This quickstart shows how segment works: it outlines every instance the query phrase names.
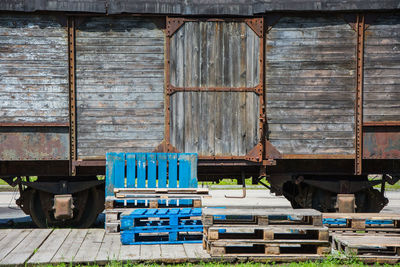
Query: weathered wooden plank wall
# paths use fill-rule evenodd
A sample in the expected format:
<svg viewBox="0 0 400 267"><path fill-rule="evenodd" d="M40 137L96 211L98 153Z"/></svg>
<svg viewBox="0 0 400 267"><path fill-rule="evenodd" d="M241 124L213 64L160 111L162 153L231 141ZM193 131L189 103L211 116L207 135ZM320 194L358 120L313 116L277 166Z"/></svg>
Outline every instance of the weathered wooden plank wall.
<svg viewBox="0 0 400 267"><path fill-rule="evenodd" d="M244 22L185 22L183 26L172 36L170 48L170 81L173 86L182 87L253 87L259 84L259 48L260 42L258 37Z"/></svg>
<svg viewBox="0 0 400 267"><path fill-rule="evenodd" d="M258 121L259 113L259 98L255 93L249 92L178 92L171 96L171 144L175 146L179 151L198 153L204 156L244 156L259 142Z"/></svg>
<svg viewBox="0 0 400 267"><path fill-rule="evenodd" d="M343 20L334 16L323 15L325 16L291 17L283 17L271 30L266 37L266 94L268 139L281 153L288 154L354 154L354 106L356 81L355 77L356 63L355 57L356 49L356 32Z"/></svg>
<svg viewBox="0 0 400 267"><path fill-rule="evenodd" d="M259 49L260 41L256 34L243 22L187 22L171 37L170 50L170 80L172 85L178 87L195 87L199 88L218 87L232 88L245 87L253 87L259 84ZM205 156L245 156L259 141L258 123L259 111L259 102L258 97L254 92L179 92L172 95L170 99L170 117L171 125L170 130L171 144L181 151L198 153Z"/></svg>
<svg viewBox="0 0 400 267"><path fill-rule="evenodd" d="M18 15L12 15L0 14L0 122L15 123L27 122L32 123L47 122L68 123L68 77L67 30L53 16L24 14Z"/></svg>
<svg viewBox="0 0 400 267"><path fill-rule="evenodd" d="M150 19L127 17L95 17L86 19L78 28L76 34L76 61L77 93L78 157L99 156L104 156L106 152L150 152L163 140L164 132L164 32Z"/></svg>
<svg viewBox="0 0 400 267"><path fill-rule="evenodd" d="M385 14L378 17L367 29L365 34L364 79L364 108L363 113L365 122L372 121L400 121L400 14L392 15Z"/></svg>

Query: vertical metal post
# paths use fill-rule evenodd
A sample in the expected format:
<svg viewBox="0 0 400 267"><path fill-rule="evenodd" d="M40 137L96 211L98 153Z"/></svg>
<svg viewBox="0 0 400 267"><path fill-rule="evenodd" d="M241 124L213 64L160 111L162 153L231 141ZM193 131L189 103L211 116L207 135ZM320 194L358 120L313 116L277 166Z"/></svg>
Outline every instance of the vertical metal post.
<svg viewBox="0 0 400 267"><path fill-rule="evenodd" d="M362 175L362 159L363 155L362 151L363 141L363 133L362 129L363 125L363 79L364 41L364 36L365 22L363 14L357 14L357 59L356 57L357 64L357 69L356 73L357 77L356 96L355 117L356 142L355 146L356 150L355 167L355 175Z"/></svg>
<svg viewBox="0 0 400 267"><path fill-rule="evenodd" d="M69 113L70 125L69 129L70 137L70 175L75 176L76 172L73 162L77 160L77 154L76 131L76 85L75 80L76 82L75 71L75 21L74 17L68 17L68 51L69 73Z"/></svg>
<svg viewBox="0 0 400 267"><path fill-rule="evenodd" d="M266 110L264 98L265 96L265 75L264 71L265 67L264 61L265 57L264 50L265 52L264 46L265 48L265 24L264 17L262 17L261 20L261 26L260 49L260 80L261 88L262 90L260 95L259 96L259 101L260 109L259 120L260 142L261 146L260 157L260 161L262 161L264 157L265 153L265 140L266 138L264 129L266 121Z"/></svg>
<svg viewBox="0 0 400 267"><path fill-rule="evenodd" d="M166 31L165 29L166 43L165 48L166 50L164 54L166 55L165 62L165 94L164 92L165 100L165 128L164 132L165 138L164 138L167 144L170 144L171 140L170 139L170 95L168 91L170 84L170 43L171 35L169 31L167 29L169 25L170 21L170 17L166 17Z"/></svg>

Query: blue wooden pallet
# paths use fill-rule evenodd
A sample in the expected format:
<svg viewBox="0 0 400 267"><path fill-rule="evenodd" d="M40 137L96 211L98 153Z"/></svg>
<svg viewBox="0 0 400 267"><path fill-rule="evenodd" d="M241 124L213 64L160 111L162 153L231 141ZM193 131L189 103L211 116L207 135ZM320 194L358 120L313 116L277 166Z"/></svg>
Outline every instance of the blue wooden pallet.
<svg viewBox="0 0 400 267"><path fill-rule="evenodd" d="M343 218L336 219L332 218L323 218L323 224L329 226L335 225L342 226L346 226L347 224L347 219ZM366 220L365 223L365 225L388 225L393 224L393 220Z"/></svg>
<svg viewBox="0 0 400 267"><path fill-rule="evenodd" d="M202 226L200 218L198 219L192 217L200 217L202 213L200 208L161 208L159 209L137 209L128 215L124 214L121 215L121 230L129 230L140 229L136 227L144 227L157 229L161 227L172 226L176 228L187 226Z"/></svg>
<svg viewBox="0 0 400 267"><path fill-rule="evenodd" d="M142 245L149 244L147 245L156 244L171 244L194 243L202 243L203 235L203 230L197 230L197 228L193 228L193 230L185 229L174 229L170 231L163 235L148 236L140 235L144 233L137 233L133 231L129 230L123 231L121 233L121 243L124 245ZM156 232L157 233L165 233L165 230ZM186 232L191 232L190 234Z"/></svg>
<svg viewBox="0 0 400 267"><path fill-rule="evenodd" d="M197 154L193 153L119 153L111 152L106 154L106 192L105 197L114 196L114 188L178 188L194 188L198 186L197 179ZM181 200L180 204L187 205L191 204L192 200ZM159 203L163 204L166 200L160 200ZM171 200L169 204L174 204L175 200ZM138 203L144 203L144 200L139 200Z"/></svg>

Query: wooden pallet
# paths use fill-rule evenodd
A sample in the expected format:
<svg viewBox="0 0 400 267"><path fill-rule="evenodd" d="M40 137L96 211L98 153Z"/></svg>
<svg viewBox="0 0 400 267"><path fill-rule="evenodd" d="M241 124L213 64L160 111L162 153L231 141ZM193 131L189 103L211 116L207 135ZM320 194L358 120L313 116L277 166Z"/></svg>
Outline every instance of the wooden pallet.
<svg viewBox="0 0 400 267"><path fill-rule="evenodd" d="M188 195L175 195L153 194L143 194L134 196L121 198L113 197L107 197L105 201L105 209L109 210L117 208L150 208L173 207L202 207L202 197L199 195L190 194Z"/></svg>
<svg viewBox="0 0 400 267"><path fill-rule="evenodd" d="M244 209L228 208L224 209L212 208L204 208L202 217L203 225L207 227L218 225L257 225L261 226L274 225L307 225L322 226L322 214L318 211L311 209Z"/></svg>
<svg viewBox="0 0 400 267"><path fill-rule="evenodd" d="M293 255L306 254L323 255L330 252L329 242L322 240L249 240L245 239L229 240L224 240L210 241L206 239L203 239L203 246L211 256L243 256L247 257L260 256L264 257L274 255Z"/></svg>
<svg viewBox="0 0 400 267"><path fill-rule="evenodd" d="M329 241L329 233L328 228L324 227L310 226L286 225L276 226L264 226L244 225L228 226L218 225L220 226L204 227L204 236L208 241L223 240L235 240L239 239L258 240L296 240L300 239Z"/></svg>
<svg viewBox="0 0 400 267"><path fill-rule="evenodd" d="M349 234L334 234L332 237L332 246L334 250L345 253L345 255L368 256L391 256L400 259L400 235L396 234Z"/></svg>
<svg viewBox="0 0 400 267"><path fill-rule="evenodd" d="M115 233L120 232L121 224L121 217L123 213L125 213L129 214L136 210L138 210L138 208L115 208L113 209L106 209L105 212L105 227L106 233ZM162 208L165 206L161 205L158 207ZM149 206L145 206L145 208L152 208ZM181 206L172 206L178 208ZM182 207L187 207L186 205ZM201 207L201 202L200 205ZM167 208L169 207L164 207Z"/></svg>
<svg viewBox="0 0 400 267"><path fill-rule="evenodd" d="M386 213L324 213L323 218L325 222L324 224L332 231L357 231L361 230L370 231L375 231L400 232L400 214ZM336 225L335 221L339 222Z"/></svg>

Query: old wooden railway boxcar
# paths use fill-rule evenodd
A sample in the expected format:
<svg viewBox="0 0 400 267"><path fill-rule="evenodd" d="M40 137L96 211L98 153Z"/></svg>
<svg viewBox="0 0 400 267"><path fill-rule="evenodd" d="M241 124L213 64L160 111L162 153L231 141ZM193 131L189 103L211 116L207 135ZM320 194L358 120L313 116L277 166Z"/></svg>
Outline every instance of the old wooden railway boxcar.
<svg viewBox="0 0 400 267"><path fill-rule="evenodd" d="M356 211L379 211L388 202L383 193L385 182L395 183L400 176L400 24L399 1L350 0L346 1L309 0L261 1L222 0L212 1L137 1L117 0L65 1L51 0L29 1L0 1L0 176L10 184L19 185L21 196L17 203L39 226L64 224L88 227L104 206L104 183L96 177L105 173L105 152L194 152L199 154L199 180L251 177L255 183L266 176L273 191L288 198L294 207L309 207L332 212L341 201L337 194L354 194ZM71 202L75 208L73 215L54 216L62 201ZM35 182L23 180L22 176L38 176ZM369 174L380 174L382 179L370 181ZM372 188L381 183L381 191Z"/></svg>

